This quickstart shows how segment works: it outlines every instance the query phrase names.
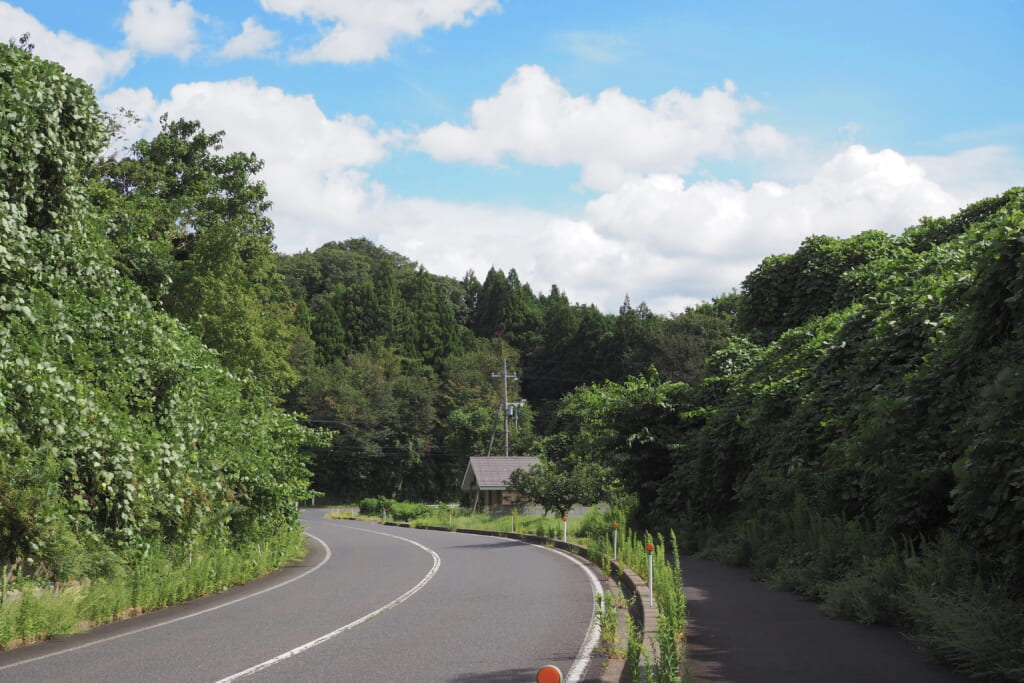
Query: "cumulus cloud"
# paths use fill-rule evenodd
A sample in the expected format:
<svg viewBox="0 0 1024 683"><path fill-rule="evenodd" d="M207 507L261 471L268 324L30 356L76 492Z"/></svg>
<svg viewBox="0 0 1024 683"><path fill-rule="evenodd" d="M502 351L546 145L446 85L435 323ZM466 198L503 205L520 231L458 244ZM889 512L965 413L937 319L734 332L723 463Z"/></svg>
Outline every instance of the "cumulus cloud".
<svg viewBox="0 0 1024 683"><path fill-rule="evenodd" d="M373 239L421 263L432 272L458 277L472 268L481 279L489 267L515 270L538 293L546 293L554 283L574 301L595 305L608 313L617 310L627 293L636 304L645 299L657 312L678 311L735 287L749 270L750 259L744 262L716 261L704 255L663 252L653 243L600 231L590 220L525 209L441 202L432 199L391 197L369 207L363 224L372 227Z"/></svg>
<svg viewBox="0 0 1024 683"><path fill-rule="evenodd" d="M250 17L244 20L241 33L231 38L220 51L220 55L229 58L236 58L256 56L272 48L278 44L278 38L277 33L262 26L254 19Z"/></svg>
<svg viewBox="0 0 1024 683"><path fill-rule="evenodd" d="M146 90L121 89L103 98L105 107L125 106L147 117L146 137L155 133L158 114L199 119L208 130L226 129L225 151L252 151L267 162L262 174L271 195L278 247L285 252L314 249L328 241L364 236L424 264L431 272L459 277L471 268L481 276L492 266L515 270L540 293L555 283L573 299L614 312L627 292L635 303L644 300L657 312L669 313L732 290L766 255L793 251L810 234L845 236L873 228L898 232L925 215L947 215L974 199L970 177L985 165L1001 159L1005 169L1022 168L1009 151L983 148L945 157L909 158L891 150L874 151L852 144L820 161L797 181L764 180L750 184L716 180L688 181L677 172L623 172L617 183L576 212L562 213L517 207L442 201L428 197L398 196L373 179L373 167L387 158L398 133L380 130L370 118L348 115L328 117L311 96L296 96L243 79L218 83L202 82L176 86L165 101ZM615 163L608 163L607 179L615 175ZM747 145L738 132L734 145Z"/></svg>
<svg viewBox="0 0 1024 683"><path fill-rule="evenodd" d="M188 0L131 0L128 13L122 21L126 45L137 52L152 54L171 54L182 60L188 59L198 48L198 35L196 25L202 18L194 9Z"/></svg>
<svg viewBox="0 0 1024 683"><path fill-rule="evenodd" d="M582 165L582 183L592 189L608 191L622 183L630 174L691 172L701 158L732 158L740 147L761 155L785 149L786 136L770 126L759 124L744 129L744 116L758 107L757 102L737 98L735 85L727 80L723 87L710 87L697 96L673 89L653 99L649 105L614 88L603 91L595 98L572 95L540 66L521 66L495 96L472 104L470 125L460 126L446 122L422 132L415 140L415 146L440 161L498 165L505 157L543 166Z"/></svg>
<svg viewBox="0 0 1024 683"><path fill-rule="evenodd" d="M198 82L174 86L167 100L157 101L148 90L121 89L105 97L101 103L110 111L124 105L148 122L138 135L148 138L159 131L157 117L166 112L171 119L184 118L199 120L207 131L225 130L224 152L252 152L266 162L262 175L275 205L271 213L278 225L278 245L285 251L313 248L342 234L361 230L360 218L380 192L362 169L385 159L390 133L379 131L369 117L346 115L331 118L325 115L311 95L291 95L278 88L260 86L252 78L221 82Z"/></svg>
<svg viewBox="0 0 1024 683"><path fill-rule="evenodd" d="M361 219L352 222L377 241L425 265L430 271L458 277L470 268L482 275L490 266L515 270L539 292L557 283L574 300L595 304L605 311L616 311L627 292L635 303L644 300L658 313L676 312L736 288L764 256L794 251L809 234L825 234L844 237L872 228L897 233L924 215L947 215L975 198L950 193L929 177L922 166L891 150L874 152L857 145L847 147L820 164L812 176L799 183L787 184L765 181L746 186L730 182L704 181L689 185L676 174L657 174L636 178L588 203L582 215L574 217L518 208L460 204L423 198L390 197L382 188L374 201L363 203Z"/></svg>
<svg viewBox="0 0 1024 683"><path fill-rule="evenodd" d="M588 203L584 215L600 234L622 241L641 244L681 265L675 277L660 284L663 293L670 282L678 287L677 291L696 293L708 298L733 287L766 255L794 251L805 237L814 234L848 236L871 228L897 232L915 223L922 215L943 215L958 210L969 198L949 192L927 174L924 167L889 149L874 153L859 145L850 145L825 162L806 182L787 185L766 180L747 187L731 182L704 181L689 185L679 176L653 175L632 181Z"/></svg>
<svg viewBox="0 0 1024 683"><path fill-rule="evenodd" d="M305 17L317 22L333 23L332 27L320 41L308 50L295 55L296 61L347 63L372 60L387 57L391 46L398 38L420 37L426 29L437 27L448 29L456 25L467 26L485 13L500 9L498 0L375 0L371 3L364 0L261 0L262 9L298 18Z"/></svg>
<svg viewBox="0 0 1024 683"><path fill-rule="evenodd" d="M81 39L64 31L53 33L30 14L5 2L0 2L0 24L7 35L0 35L0 40L16 39L26 33L30 34L31 43L35 45L34 53L39 56L62 64L71 74L88 82L98 89L102 89L113 79L127 73L134 63L132 53L127 50L110 50Z"/></svg>
<svg viewBox="0 0 1024 683"><path fill-rule="evenodd" d="M1014 186L1024 185L1024 160L1010 147L995 145L958 151L946 156L922 156L912 157L913 162L925 169L928 176L958 196L978 198L996 195Z"/></svg>

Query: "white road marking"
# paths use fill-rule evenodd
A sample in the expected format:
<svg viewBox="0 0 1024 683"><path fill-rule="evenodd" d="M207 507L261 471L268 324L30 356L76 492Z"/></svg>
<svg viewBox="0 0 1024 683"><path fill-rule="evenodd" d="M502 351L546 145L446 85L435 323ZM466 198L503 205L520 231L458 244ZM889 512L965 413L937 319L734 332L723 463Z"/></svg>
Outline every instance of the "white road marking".
<svg viewBox="0 0 1024 683"><path fill-rule="evenodd" d="M438 554L429 548L415 541L393 534L354 527L348 527L371 533L391 537L411 544L418 547L431 555L433 559L433 566L418 584L400 596L380 608L330 632L279 655L242 671L221 679L216 683L229 683L266 669L280 662L300 654L328 641L343 633L352 629L389 610L407 600L422 589L435 576L441 565L441 560Z"/></svg>
<svg viewBox="0 0 1024 683"><path fill-rule="evenodd" d="M582 680L589 665L600 638L600 629L595 608L591 613L591 619L586 636L572 667L566 675L566 683L577 683ZM595 604L597 595L603 594L601 584L591 568L573 554L547 546L536 545L536 547L554 552L577 564L586 574L590 580Z"/></svg>
<svg viewBox="0 0 1024 683"><path fill-rule="evenodd" d="M9 664L0 666L0 671L47 659L55 656L62 655L81 650L140 633L170 625L224 608L280 588L305 577L321 568L331 559L332 553L328 545L322 539L305 532L306 536L322 545L326 552L325 556L318 564L304 572L287 580L261 590L206 609L122 633L68 648Z"/></svg>

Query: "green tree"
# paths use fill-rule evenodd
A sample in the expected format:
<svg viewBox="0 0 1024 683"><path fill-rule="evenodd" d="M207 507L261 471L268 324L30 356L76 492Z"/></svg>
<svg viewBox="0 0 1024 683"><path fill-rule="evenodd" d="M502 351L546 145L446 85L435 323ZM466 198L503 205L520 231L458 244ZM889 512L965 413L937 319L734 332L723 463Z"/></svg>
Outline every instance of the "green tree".
<svg viewBox="0 0 1024 683"><path fill-rule="evenodd" d="M333 431L333 445L318 449L313 463L315 487L337 497L357 497L383 494L392 497L433 498L430 481L421 477L425 454L434 452L434 437L437 425L438 388L436 375L427 367L404 359L378 341L368 348L319 368L297 390L293 407L308 415L313 424Z"/></svg>
<svg viewBox="0 0 1024 683"><path fill-rule="evenodd" d="M658 369L659 375L668 381L682 381L695 386L705 378L707 361L711 355L724 347L733 331L735 317L716 303L712 302L690 308L682 313L659 321L651 328L650 333L626 359L626 364L634 373L652 365Z"/></svg>
<svg viewBox="0 0 1024 683"><path fill-rule="evenodd" d="M283 394L298 378L286 359L297 333L293 320L294 307L273 260L273 226L267 215L270 205L264 184L254 179L264 164L252 154L220 154L224 132L206 133L198 121L171 120L161 118L161 132L151 140L139 140L124 159L111 158L97 165L96 173L107 192L97 189L96 195L110 219L111 234L120 264L156 304L186 324L204 343L220 352L227 366L238 373L251 373L273 394Z"/></svg>
<svg viewBox="0 0 1024 683"><path fill-rule="evenodd" d="M540 465L535 465L529 470L517 469L510 475L508 483L510 490L517 492L525 499L541 505L547 513L553 511L560 517L566 515L573 505L592 505L604 501L608 491L603 487L603 478L599 467L592 463L585 463L579 467L563 471L542 462Z"/></svg>
<svg viewBox="0 0 1024 683"><path fill-rule="evenodd" d="M844 308L858 296L865 293L850 287L844 275L858 266L884 257L894 249L893 239L882 231L868 231L846 239L839 239L821 235L808 237L794 254L769 256L744 279L738 313L738 329L760 343L775 340L784 331L799 326L813 317Z"/></svg>

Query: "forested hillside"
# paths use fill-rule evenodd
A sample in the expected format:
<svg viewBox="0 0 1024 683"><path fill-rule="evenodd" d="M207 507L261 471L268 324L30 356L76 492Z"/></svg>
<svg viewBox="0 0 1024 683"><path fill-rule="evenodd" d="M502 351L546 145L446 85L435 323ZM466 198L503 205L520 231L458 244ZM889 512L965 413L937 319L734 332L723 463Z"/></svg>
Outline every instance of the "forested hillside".
<svg viewBox="0 0 1024 683"><path fill-rule="evenodd" d="M334 431L332 445L317 449L313 464L316 488L332 498L354 500L370 494L428 501L455 499L469 456L503 452L502 380L496 378L508 360L510 404L516 404L510 441L513 454L522 454L535 447L535 437L555 428L550 419L559 398L578 385L609 379L622 380L655 364L670 378L695 382L703 378L705 357L723 345L733 320L729 297L670 318L655 315L643 304L635 308L626 301L617 316L604 314L592 306L572 303L555 285L548 294L535 295L514 271L489 270L482 284L472 271L460 280L433 275L402 256L360 238L294 255L278 255L278 266L294 299L299 332L290 359L301 380L287 396L286 407L308 416L311 424Z"/></svg>

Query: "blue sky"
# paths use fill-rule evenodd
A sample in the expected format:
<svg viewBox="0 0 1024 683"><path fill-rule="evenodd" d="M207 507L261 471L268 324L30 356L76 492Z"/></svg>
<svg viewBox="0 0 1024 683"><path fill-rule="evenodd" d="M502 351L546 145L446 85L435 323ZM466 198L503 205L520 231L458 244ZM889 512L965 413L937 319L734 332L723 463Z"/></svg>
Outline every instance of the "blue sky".
<svg viewBox="0 0 1024 683"><path fill-rule="evenodd" d="M226 150L253 151L267 161L263 175L272 199L278 248L286 252L315 248L326 241L365 236L448 276L512 267L539 292L557 283L572 299L614 311L625 295L665 314L738 287L744 275L768 254L792 251L810 234L846 236L872 227L898 232L924 215L945 215L975 200L1024 183L1024 53L1017 35L1024 22L1024 2L944 2L654 2L455 0L165 0L0 2L0 33L10 38L30 31L37 52L93 83L105 108L129 107L144 119L131 135L154 135L160 114L198 119L210 130L226 130Z"/></svg>

